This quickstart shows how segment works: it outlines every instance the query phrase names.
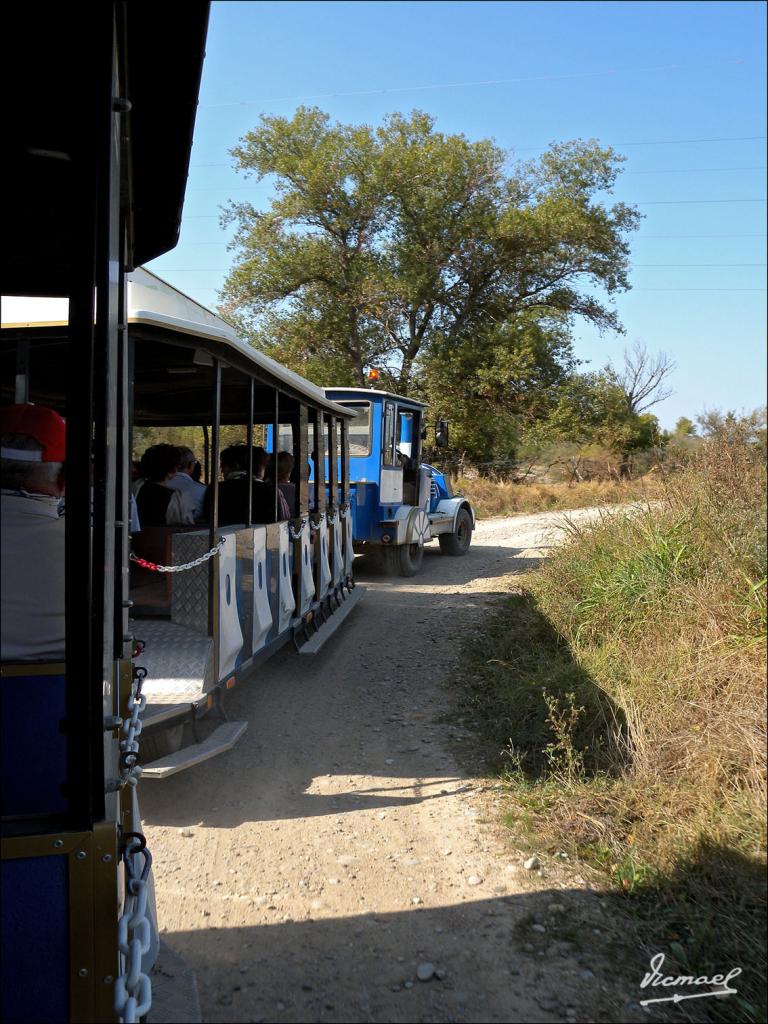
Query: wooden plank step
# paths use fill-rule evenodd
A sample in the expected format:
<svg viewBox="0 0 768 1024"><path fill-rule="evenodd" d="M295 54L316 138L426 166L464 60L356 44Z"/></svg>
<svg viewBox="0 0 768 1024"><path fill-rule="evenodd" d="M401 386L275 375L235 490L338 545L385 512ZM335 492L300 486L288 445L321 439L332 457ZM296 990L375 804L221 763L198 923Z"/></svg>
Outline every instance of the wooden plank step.
<svg viewBox="0 0 768 1024"><path fill-rule="evenodd" d="M354 608L362 599L365 593L365 587L356 586L343 602L340 608L336 609L329 619L319 627L319 631L311 636L299 649L299 654L304 655L316 654L323 646L327 640L338 628Z"/></svg>
<svg viewBox="0 0 768 1024"><path fill-rule="evenodd" d="M232 748L248 726L248 721L235 721L222 723L203 742L185 747L174 753L165 756L142 767L142 779L163 779L211 758Z"/></svg>

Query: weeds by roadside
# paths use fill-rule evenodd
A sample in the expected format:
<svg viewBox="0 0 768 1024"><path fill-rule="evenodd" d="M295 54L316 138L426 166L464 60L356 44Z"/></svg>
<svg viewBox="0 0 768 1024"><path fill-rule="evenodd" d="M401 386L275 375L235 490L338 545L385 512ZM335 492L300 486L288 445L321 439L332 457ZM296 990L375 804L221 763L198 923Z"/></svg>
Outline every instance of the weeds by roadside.
<svg viewBox="0 0 768 1024"><path fill-rule="evenodd" d="M492 754L514 800L507 823L533 843L570 851L603 870L640 923L650 950L665 949L681 968L701 974L741 965L738 1001L706 1000L711 1020L765 1020L765 632L765 471L763 453L733 425L707 442L690 468L669 482L661 502L632 514L614 513L588 529L572 527L570 540L529 583L526 593L506 599L482 637L467 650L465 706Z"/></svg>

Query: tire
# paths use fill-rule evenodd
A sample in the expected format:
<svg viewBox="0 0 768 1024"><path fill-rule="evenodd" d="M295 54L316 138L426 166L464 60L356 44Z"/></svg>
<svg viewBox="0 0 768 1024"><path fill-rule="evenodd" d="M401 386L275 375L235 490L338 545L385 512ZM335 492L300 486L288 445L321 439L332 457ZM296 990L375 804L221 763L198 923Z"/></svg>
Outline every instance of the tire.
<svg viewBox="0 0 768 1024"><path fill-rule="evenodd" d="M472 516L466 508L461 508L458 513L455 530L449 534L442 534L438 537L441 553L453 556L463 556L470 547L472 532Z"/></svg>
<svg viewBox="0 0 768 1024"><path fill-rule="evenodd" d="M417 544L405 544L382 548L382 556L384 567L389 574L400 576L413 576L420 571L423 561L424 547Z"/></svg>
<svg viewBox="0 0 768 1024"><path fill-rule="evenodd" d="M184 722L165 729L159 729L148 734L142 734L139 739L140 755L141 763L145 765L177 751L181 748L183 740Z"/></svg>

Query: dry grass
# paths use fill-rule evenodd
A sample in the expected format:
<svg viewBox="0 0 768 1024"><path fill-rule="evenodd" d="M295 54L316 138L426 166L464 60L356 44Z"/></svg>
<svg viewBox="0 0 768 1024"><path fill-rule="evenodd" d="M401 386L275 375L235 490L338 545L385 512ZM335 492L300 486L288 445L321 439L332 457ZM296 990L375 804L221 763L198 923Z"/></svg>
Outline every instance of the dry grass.
<svg viewBox="0 0 768 1024"><path fill-rule="evenodd" d="M554 848L567 848L603 867L649 927L649 941L665 947L686 967L743 966L740 1003L706 1008L731 1020L764 1020L766 794L765 695L765 465L762 450L745 440L736 424L707 443L689 468L668 483L662 500L637 515L614 514L592 527L573 530L572 541L532 580L528 595L511 599L484 639L469 652L473 681L466 700L486 736L506 751L506 773L517 804L511 822Z"/></svg>
<svg viewBox="0 0 768 1024"><path fill-rule="evenodd" d="M455 487L469 498L479 518L487 518L553 510L564 510L653 499L663 491L663 485L657 477L649 475L637 480L624 483L615 481L587 481L570 485L566 483L539 484L535 483L514 483L482 478L458 478Z"/></svg>

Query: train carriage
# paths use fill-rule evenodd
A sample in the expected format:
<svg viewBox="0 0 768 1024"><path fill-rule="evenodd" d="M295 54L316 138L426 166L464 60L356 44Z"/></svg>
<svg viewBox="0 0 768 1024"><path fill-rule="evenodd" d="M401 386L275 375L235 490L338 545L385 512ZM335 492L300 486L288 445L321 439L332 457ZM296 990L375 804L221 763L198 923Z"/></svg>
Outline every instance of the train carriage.
<svg viewBox="0 0 768 1024"><path fill-rule="evenodd" d="M322 390L241 341L227 322L142 267L128 275L126 312L128 448L137 448L130 435L166 437L169 428L188 436L206 465L204 482L208 487L208 521L194 526L143 526L131 536L126 605L129 609L126 635L139 650L146 677L143 686L142 777L161 780L229 749L246 729L246 721L228 721L221 696L239 682L257 673L262 662L289 640L301 651L317 651L363 595L363 589L353 587L348 425L355 413L329 400ZM19 298L7 300L3 336L4 380L15 381L16 397L62 411L69 331L66 300ZM257 488L269 497L255 508L251 489L237 514L242 522L219 524L219 459L223 432L247 448L250 460L246 478L255 476L255 441L263 439L274 463L279 448L293 458L290 517L281 520L277 472ZM309 479L309 462L326 468L325 479Z"/></svg>

